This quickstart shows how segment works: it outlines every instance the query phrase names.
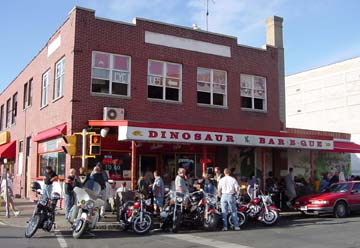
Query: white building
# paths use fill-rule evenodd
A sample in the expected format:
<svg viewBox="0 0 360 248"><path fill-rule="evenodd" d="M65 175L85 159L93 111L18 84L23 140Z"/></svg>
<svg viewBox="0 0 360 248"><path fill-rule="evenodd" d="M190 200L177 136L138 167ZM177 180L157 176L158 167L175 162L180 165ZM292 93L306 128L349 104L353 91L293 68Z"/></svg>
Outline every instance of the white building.
<svg viewBox="0 0 360 248"><path fill-rule="evenodd" d="M355 58L314 69L288 76L285 78L286 98L286 119L287 127L300 128L327 131L350 133L352 141L360 144L360 57ZM351 170L353 174L360 175L360 154L351 154Z"/></svg>

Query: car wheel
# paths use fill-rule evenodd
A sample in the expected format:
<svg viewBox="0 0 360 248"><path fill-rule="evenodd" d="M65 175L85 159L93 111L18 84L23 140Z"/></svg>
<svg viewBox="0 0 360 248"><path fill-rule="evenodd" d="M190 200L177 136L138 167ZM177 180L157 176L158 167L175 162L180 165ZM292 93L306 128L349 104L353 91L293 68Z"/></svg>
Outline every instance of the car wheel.
<svg viewBox="0 0 360 248"><path fill-rule="evenodd" d="M334 210L334 214L336 218L343 218L347 216L348 214L348 208L346 203L344 202L338 202L335 206Z"/></svg>

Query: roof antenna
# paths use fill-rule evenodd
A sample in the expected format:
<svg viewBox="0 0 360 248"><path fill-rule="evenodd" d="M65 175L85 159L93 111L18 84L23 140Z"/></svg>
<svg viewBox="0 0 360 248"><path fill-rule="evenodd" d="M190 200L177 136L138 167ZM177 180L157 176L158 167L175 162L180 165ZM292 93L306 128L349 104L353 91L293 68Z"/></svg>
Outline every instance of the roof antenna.
<svg viewBox="0 0 360 248"><path fill-rule="evenodd" d="M208 24L209 10L209 0L206 0L206 31L208 31ZM215 5L215 0L211 0L211 3L212 1Z"/></svg>

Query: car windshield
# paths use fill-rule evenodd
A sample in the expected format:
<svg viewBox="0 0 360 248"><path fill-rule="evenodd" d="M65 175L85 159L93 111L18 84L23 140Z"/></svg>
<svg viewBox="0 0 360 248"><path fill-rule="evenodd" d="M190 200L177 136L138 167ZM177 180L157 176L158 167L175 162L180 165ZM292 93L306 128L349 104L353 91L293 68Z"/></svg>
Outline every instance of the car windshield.
<svg viewBox="0 0 360 248"><path fill-rule="evenodd" d="M351 185L350 183L343 183L341 184L335 184L329 187L326 192L342 193L346 192L350 189Z"/></svg>

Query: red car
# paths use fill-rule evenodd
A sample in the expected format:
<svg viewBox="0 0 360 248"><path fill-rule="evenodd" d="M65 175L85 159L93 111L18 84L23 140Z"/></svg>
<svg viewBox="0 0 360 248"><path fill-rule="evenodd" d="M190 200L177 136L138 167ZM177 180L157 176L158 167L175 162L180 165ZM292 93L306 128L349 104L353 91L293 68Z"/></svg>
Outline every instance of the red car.
<svg viewBox="0 0 360 248"><path fill-rule="evenodd" d="M294 208L301 212L305 214L311 214L315 215L324 214L334 214L334 216L338 218L342 218L347 216L353 211L360 211L360 181L353 181L351 182L342 182L331 185L328 189L321 193L300 197L295 200Z"/></svg>

